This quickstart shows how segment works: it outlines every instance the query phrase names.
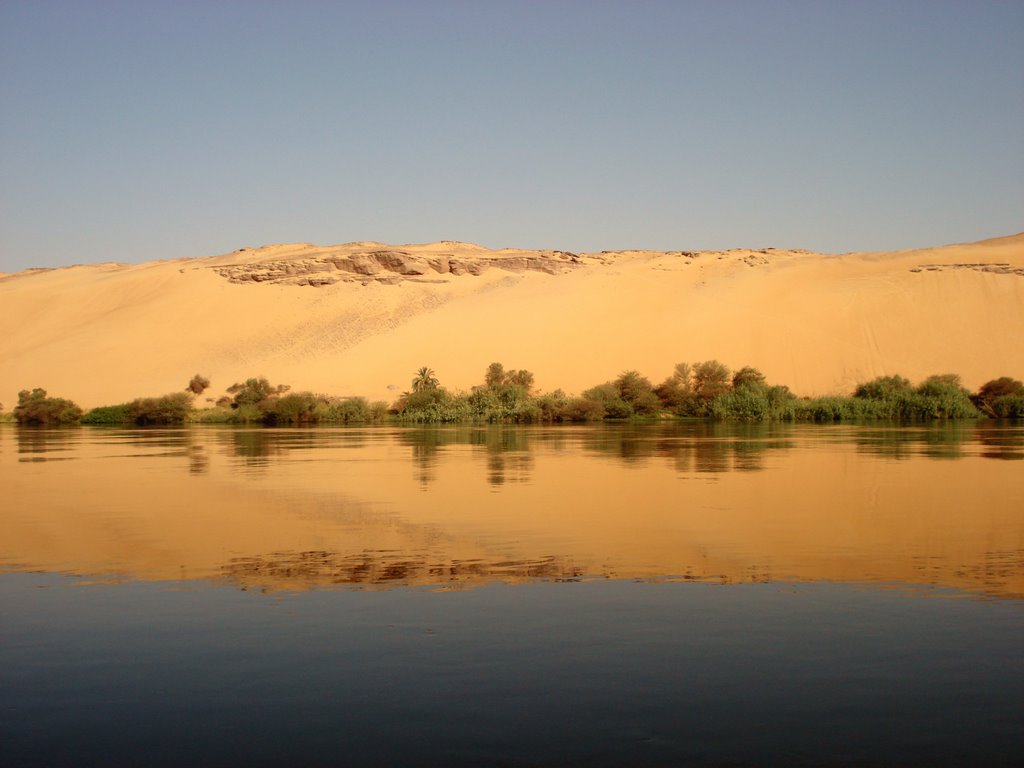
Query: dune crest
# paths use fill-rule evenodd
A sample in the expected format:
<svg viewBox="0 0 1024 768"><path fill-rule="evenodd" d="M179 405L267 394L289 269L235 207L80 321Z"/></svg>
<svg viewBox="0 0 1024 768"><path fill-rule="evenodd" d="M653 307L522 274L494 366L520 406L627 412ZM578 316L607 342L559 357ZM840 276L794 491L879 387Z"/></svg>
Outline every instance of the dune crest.
<svg viewBox="0 0 1024 768"><path fill-rule="evenodd" d="M490 249L456 241L395 245L367 241L328 246L299 243L246 248L222 255L129 265L108 263L0 274L0 403L9 410L19 389L40 386L87 407L182 389L196 371L211 378L214 397L234 382L256 374L300 389L389 400L406 387L415 369L429 364L447 387L458 389L478 384L493 360L534 371L539 388L578 391L632 368L659 382L677 362L716 358L733 367L751 365L802 395L848 392L859 380L897 372L916 380L932 373L956 372L971 389L998 375L1024 375L1024 233L974 243L882 253L823 254L778 248L664 252L625 250L578 254L555 250Z"/></svg>

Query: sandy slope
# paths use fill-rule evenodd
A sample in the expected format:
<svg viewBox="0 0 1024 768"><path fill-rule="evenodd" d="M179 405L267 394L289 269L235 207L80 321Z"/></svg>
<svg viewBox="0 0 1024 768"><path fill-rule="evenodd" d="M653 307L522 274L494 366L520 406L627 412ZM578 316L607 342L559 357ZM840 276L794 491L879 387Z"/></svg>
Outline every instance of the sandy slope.
<svg viewBox="0 0 1024 768"><path fill-rule="evenodd" d="M407 386L417 367L430 365L445 385L458 389L478 383L490 361L534 371L539 388L579 391L632 367L659 382L677 362L717 358L734 368L748 363L802 395L849 391L856 381L898 372L915 380L936 372L959 372L969 388L1002 374L1024 377L1024 242L1023 234L976 243L889 253L859 253L831 256L780 250L685 253L625 252L575 255L556 252L494 251L464 243L393 246L366 242L327 247L299 244L249 249L219 256L131 265L101 264L0 275L0 403L9 410L19 389L39 386L88 407L181 389L193 373L211 377L215 396L233 382L256 374L301 389L390 400Z"/></svg>

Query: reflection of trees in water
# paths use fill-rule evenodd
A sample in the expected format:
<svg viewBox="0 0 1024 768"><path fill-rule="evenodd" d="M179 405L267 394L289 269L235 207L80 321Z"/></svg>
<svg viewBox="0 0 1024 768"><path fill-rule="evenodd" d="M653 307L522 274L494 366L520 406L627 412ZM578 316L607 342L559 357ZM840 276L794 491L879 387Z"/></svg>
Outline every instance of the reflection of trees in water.
<svg viewBox="0 0 1024 768"><path fill-rule="evenodd" d="M508 482L527 482L534 469L534 451L539 445L560 452L570 448L614 457L628 465L656 458L668 459L679 472L717 473L735 471L755 471L763 468L763 455L766 451L792 448L793 443L789 436L791 427L778 425L721 424L697 422L683 424L651 425L549 426L531 427L495 425L460 427L424 427L398 432L398 441L411 448L411 457L417 468L419 482L425 486L434 480L440 453L446 446L467 445L482 448L486 459L489 483L501 486Z"/></svg>
<svg viewBox="0 0 1024 768"><path fill-rule="evenodd" d="M280 454L282 450L274 432L258 429L232 430L228 433L233 454L244 461L247 466L261 466L267 464L269 459Z"/></svg>
<svg viewBox="0 0 1024 768"><path fill-rule="evenodd" d="M1024 459L1024 425L1014 426L989 422L948 421L934 424L908 426L899 424L858 426L850 437L858 451L887 458L906 459L915 456L923 456L938 459L956 459L964 457L966 447L975 442L983 446L981 456L985 458L1010 459Z"/></svg>
<svg viewBox="0 0 1024 768"><path fill-rule="evenodd" d="M510 455L489 452L487 457L488 473L488 482L493 485L499 486L509 482L519 483L528 482L534 467L534 457L528 453Z"/></svg>
<svg viewBox="0 0 1024 768"><path fill-rule="evenodd" d="M470 444L484 448L487 457L488 483L499 486L509 482L527 482L533 470L534 458L530 450L530 431L499 426L479 429L470 432Z"/></svg>
<svg viewBox="0 0 1024 768"><path fill-rule="evenodd" d="M97 427L38 428L29 427L20 427L15 431L20 461L41 462L77 458L76 453L84 444L98 443L112 450L110 458L187 458L189 473L203 473L208 470L209 460L202 443L202 435L188 429Z"/></svg>
<svg viewBox="0 0 1024 768"><path fill-rule="evenodd" d="M257 427L240 429L217 430L222 440L226 441L233 455L243 460L246 465L252 467L264 466L270 463L270 459L284 455L290 451L348 447L357 448L366 445L366 437L364 432L339 428L270 428Z"/></svg>
<svg viewBox="0 0 1024 768"><path fill-rule="evenodd" d="M441 450L447 446L464 445L482 448L486 456L489 482L494 485L501 485L507 482L526 482L532 472L534 459L530 452L530 446L537 433L529 428L498 425L482 425L478 426L442 427L423 427L408 430L398 433L399 442L411 448L411 459L418 470L418 480L422 486L429 485L436 477L435 471Z"/></svg>
<svg viewBox="0 0 1024 768"><path fill-rule="evenodd" d="M979 422L976 428L974 436L983 447L981 455L986 458L1005 460L1019 460L1024 459L1024 423L1018 422L1011 424L1007 423L997 424Z"/></svg>
<svg viewBox="0 0 1024 768"><path fill-rule="evenodd" d="M318 549L314 551L285 551L232 559L220 569L223 576L245 588L257 586L287 588L306 588L316 586L368 585L397 586L409 584L440 584L497 579L513 581L529 579L564 580L580 579L584 574L566 558L550 556L529 560L498 560L491 562L480 559L457 559L438 552L394 550L365 550L351 555Z"/></svg>
<svg viewBox="0 0 1024 768"><path fill-rule="evenodd" d="M547 425L543 426L489 425L426 426L379 431L351 428L253 428L220 430L216 433L248 467L260 467L291 451L343 447L361 447L382 435L408 448L419 484L425 487L434 482L444 449L451 446L473 446L486 463L487 481L494 486L529 481L535 467L535 451L539 446L559 453L570 450L613 457L630 466L654 459L665 459L680 473L712 474L761 471L768 453L793 449L798 437L822 438L837 444L851 444L862 453L898 459L921 456L938 459L963 458L966 448L974 442L983 446L981 457L1024 460L1024 425L1011 426L990 422L947 422L923 425L810 425L695 422L660 424ZM73 442L75 430L23 430L27 440L42 441L37 450L61 450L61 444ZM189 448L189 472L205 472L209 462L194 445ZM181 450L188 445L187 429L163 438Z"/></svg>
<svg viewBox="0 0 1024 768"><path fill-rule="evenodd" d="M425 487L436 479L435 471L437 462L437 455L442 446L454 443L454 439L449 436L449 431L430 427L424 427L398 433L398 443L410 447L412 461L417 470L417 478L420 485Z"/></svg>
<svg viewBox="0 0 1024 768"><path fill-rule="evenodd" d="M763 457L766 452L791 448L794 444L789 437L791 429L788 425L698 423L643 426L629 426L608 430L593 441L584 441L584 447L598 452L616 456L626 463L634 463L653 458L667 458L678 472L719 473L734 471L755 471L763 469Z"/></svg>
<svg viewBox="0 0 1024 768"><path fill-rule="evenodd" d="M189 447L188 455L189 459L189 466L188 470L190 474L206 474L209 470L210 458L205 452L205 447L200 444L196 444Z"/></svg>
<svg viewBox="0 0 1024 768"><path fill-rule="evenodd" d="M58 454L70 452L81 439L80 429L75 427L53 428L25 426L19 426L14 429L20 462L40 462L74 458L70 456L63 456Z"/></svg>

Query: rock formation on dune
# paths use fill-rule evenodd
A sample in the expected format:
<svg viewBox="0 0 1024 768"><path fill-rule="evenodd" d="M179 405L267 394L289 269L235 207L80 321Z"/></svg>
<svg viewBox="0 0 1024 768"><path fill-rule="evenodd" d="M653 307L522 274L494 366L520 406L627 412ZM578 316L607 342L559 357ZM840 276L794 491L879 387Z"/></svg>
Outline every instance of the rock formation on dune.
<svg viewBox="0 0 1024 768"><path fill-rule="evenodd" d="M958 372L969 388L1000 375L1024 375L1024 234L975 243L896 252L831 255L773 248L720 251L611 251L575 254L561 251L494 250L455 241L394 246L371 241L324 247L302 244L244 248L224 255L128 265L110 263L0 274L0 402L9 410L19 389L41 387L88 407L182 389L196 371L210 378L214 397L235 381L258 374L299 389L389 400L406 387L414 370L428 364L448 388L467 388L480 382L490 361L533 370L539 388L578 391L634 368L657 382L677 363L717 358L733 368L751 364L801 395L847 392L859 381L896 372L916 380L933 373Z"/></svg>
<svg viewBox="0 0 1024 768"><path fill-rule="evenodd" d="M332 253L330 249L325 249L315 256L241 263L212 267L218 274L234 283L257 282L272 282L281 284L323 286L341 282L358 282L364 286L373 281L393 285L405 279L424 282L432 275L480 275L491 267L513 272L538 271L556 275L580 263L576 254L557 251L532 254L500 254L471 257L442 254L431 256L420 256L410 251L394 249Z"/></svg>

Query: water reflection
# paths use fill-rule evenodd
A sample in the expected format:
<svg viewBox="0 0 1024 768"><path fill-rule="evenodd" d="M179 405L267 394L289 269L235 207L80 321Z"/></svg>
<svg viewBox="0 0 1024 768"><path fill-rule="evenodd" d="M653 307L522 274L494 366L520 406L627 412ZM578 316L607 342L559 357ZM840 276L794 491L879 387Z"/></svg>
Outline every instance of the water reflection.
<svg viewBox="0 0 1024 768"><path fill-rule="evenodd" d="M651 459L665 459L679 472L717 473L736 471L744 472L763 470L763 456L766 452L791 448L793 444L786 427L767 425L735 425L700 423L674 425L617 425L577 428L570 427L526 428L496 425L451 428L437 427L419 428L399 433L399 443L409 446L419 482L426 487L435 479L434 467L444 449L461 446L482 447L489 471L489 482L497 486L509 482L528 482L534 467L533 452L539 448L560 452L569 448L590 454L615 458L625 465L637 466Z"/></svg>
<svg viewBox="0 0 1024 768"><path fill-rule="evenodd" d="M327 550L274 552L265 555L234 558L222 568L222 576L244 589L286 583L295 588L334 586L398 586L416 584L442 584L448 587L498 579L506 582L527 581L538 579L564 581L580 579L584 572L557 556L549 556L531 560L512 560L493 562L480 558L442 558L435 553L385 549L381 550L366 549L359 552L348 554Z"/></svg>
<svg viewBox="0 0 1024 768"><path fill-rule="evenodd" d="M303 589L341 585L433 584L459 587L493 580L638 578L742 583L780 580L882 582L951 586L1000 597L1024 597L1024 476L1011 461L1024 455L1024 425L988 423L904 427L866 426L671 424L583 427L462 426L449 428L263 429L0 429L0 468L9 480L0 519L0 567L151 579L222 578L246 588Z"/></svg>
<svg viewBox="0 0 1024 768"><path fill-rule="evenodd" d="M43 462L74 458L72 451L75 444L81 436L81 430L73 428L67 428L59 429L26 427L13 430L16 437L17 449L20 462Z"/></svg>
<svg viewBox="0 0 1024 768"><path fill-rule="evenodd" d="M1006 460L1019 460L1024 459L1024 429L1016 428L1011 424L980 424L975 432L976 438L984 448L980 455L986 458Z"/></svg>

